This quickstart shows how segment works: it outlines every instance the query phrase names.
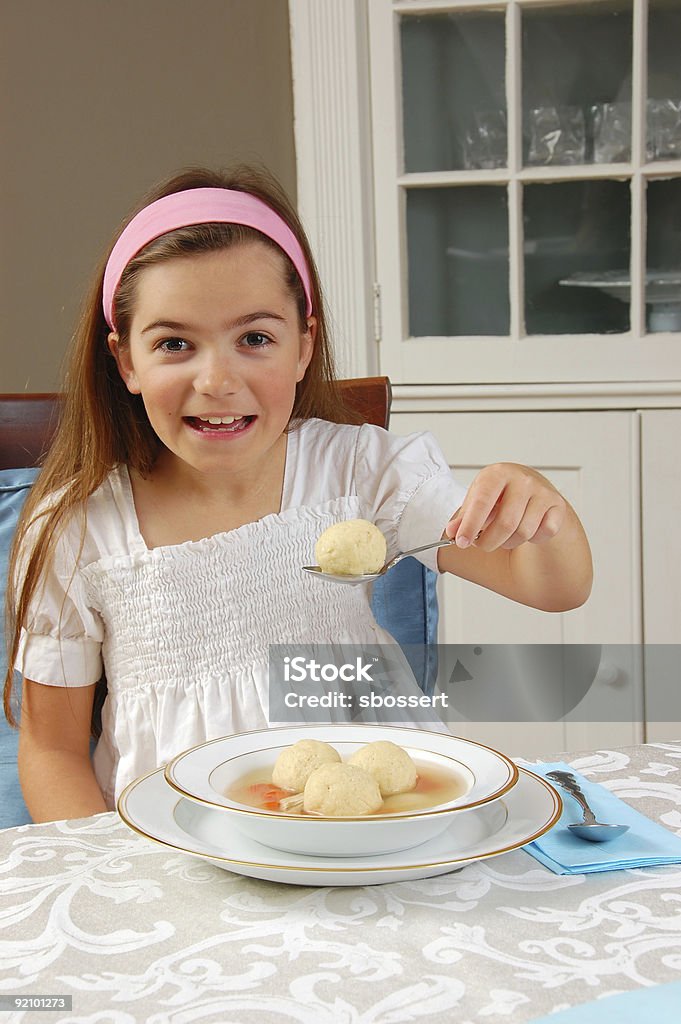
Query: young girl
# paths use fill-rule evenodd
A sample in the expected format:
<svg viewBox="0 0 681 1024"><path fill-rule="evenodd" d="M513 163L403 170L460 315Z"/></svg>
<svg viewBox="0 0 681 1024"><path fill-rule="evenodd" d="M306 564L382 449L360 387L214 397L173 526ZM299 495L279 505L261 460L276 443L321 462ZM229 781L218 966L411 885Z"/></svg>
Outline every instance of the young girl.
<svg viewBox="0 0 681 1024"><path fill-rule="evenodd" d="M575 513L547 480L531 469L504 463L484 469L467 491L454 481L442 454L429 433L399 438L373 426L351 426L337 394L319 281L303 229L281 189L268 176L242 169L227 176L199 170L176 177L158 189L124 227L99 275L75 337L60 428L17 531L10 577L10 607L17 609L9 659L24 676L18 765L25 799L35 821L84 816L112 808L124 785L189 746L220 735L267 726L267 652L271 643L379 643L391 641L372 619L367 589L318 582L299 569L313 559L315 540L326 527L345 518L366 518L376 523L388 540L388 556L447 534L457 544L423 555L424 562L538 608L561 611L583 603L591 587L589 547ZM94 758L89 751L91 719L105 673L107 689ZM5 707L9 714L11 671L5 686Z"/></svg>

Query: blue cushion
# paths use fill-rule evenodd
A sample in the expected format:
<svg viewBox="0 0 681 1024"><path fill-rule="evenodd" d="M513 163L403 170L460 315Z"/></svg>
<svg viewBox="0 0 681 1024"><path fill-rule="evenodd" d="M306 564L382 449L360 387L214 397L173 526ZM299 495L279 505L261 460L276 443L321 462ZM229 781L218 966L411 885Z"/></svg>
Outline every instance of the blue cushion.
<svg viewBox="0 0 681 1024"><path fill-rule="evenodd" d="M4 628L4 615L9 551L20 512L28 493L40 469L13 469L0 471L0 607L3 613L3 630L0 645L0 677L4 680L7 665ZM23 824L31 820L22 797L18 779L17 764L18 732L7 724L4 715L0 715L0 828Z"/></svg>
<svg viewBox="0 0 681 1024"><path fill-rule="evenodd" d="M437 652L438 609L436 587L438 574L411 556L402 560L387 573L373 584L372 609L377 622L389 632L401 646L409 662L419 685L425 693L432 694L436 682L438 669Z"/></svg>

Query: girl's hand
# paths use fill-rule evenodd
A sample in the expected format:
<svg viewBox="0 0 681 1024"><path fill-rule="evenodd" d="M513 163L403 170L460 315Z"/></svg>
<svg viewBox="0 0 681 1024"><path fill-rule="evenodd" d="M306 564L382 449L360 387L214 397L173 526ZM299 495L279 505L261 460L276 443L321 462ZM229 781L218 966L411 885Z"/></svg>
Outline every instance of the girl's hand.
<svg viewBox="0 0 681 1024"><path fill-rule="evenodd" d="M565 522L567 507L566 501L547 479L535 470L525 466L511 463L497 463L484 468L476 476L468 491L463 504L454 514L445 529L445 536L456 539L456 546L463 549L472 545L486 552L491 552L500 548L510 551L525 543L542 544L554 538Z"/></svg>

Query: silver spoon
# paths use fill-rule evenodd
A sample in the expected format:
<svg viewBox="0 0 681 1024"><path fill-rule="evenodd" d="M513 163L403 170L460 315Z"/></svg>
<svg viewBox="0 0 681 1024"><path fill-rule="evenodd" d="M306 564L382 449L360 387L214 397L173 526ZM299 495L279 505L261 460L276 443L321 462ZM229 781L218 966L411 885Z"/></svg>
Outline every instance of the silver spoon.
<svg viewBox="0 0 681 1024"><path fill-rule="evenodd" d="M380 569L376 573L355 575L343 575L324 572L319 565L301 567L304 571L321 579L343 584L362 584L371 582L379 578L400 561L406 557L428 549L438 548L452 544L456 540L448 538L414 548L399 554L389 561Z"/></svg>
<svg viewBox="0 0 681 1024"><path fill-rule="evenodd" d="M598 822L574 776L568 772L558 770L547 773L547 777L558 784L577 800L583 812L583 823L567 825L568 829L581 838L593 842L601 842L610 841L619 837L629 829L629 825L617 824L606 824Z"/></svg>

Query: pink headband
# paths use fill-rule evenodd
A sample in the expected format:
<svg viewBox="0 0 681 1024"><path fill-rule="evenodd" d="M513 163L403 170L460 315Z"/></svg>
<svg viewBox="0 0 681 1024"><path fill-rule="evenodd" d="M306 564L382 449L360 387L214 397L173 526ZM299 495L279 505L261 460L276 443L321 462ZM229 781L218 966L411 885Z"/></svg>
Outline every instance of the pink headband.
<svg viewBox="0 0 681 1024"><path fill-rule="evenodd" d="M103 284L103 309L107 324L114 331L114 298L126 266L141 249L154 239L177 228L204 223L234 223L254 228L274 241L291 260L302 282L306 298L306 315L310 317L312 310L312 290L308 266L301 246L291 229L281 217L265 203L249 193L221 188L198 188L172 194L155 201L135 215L124 229L114 245L106 267Z"/></svg>

